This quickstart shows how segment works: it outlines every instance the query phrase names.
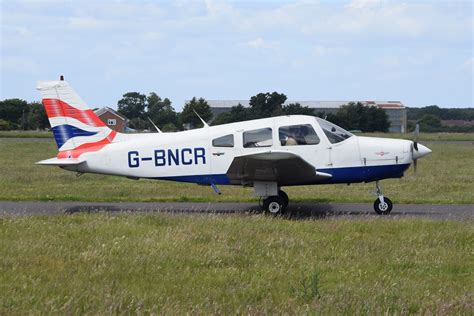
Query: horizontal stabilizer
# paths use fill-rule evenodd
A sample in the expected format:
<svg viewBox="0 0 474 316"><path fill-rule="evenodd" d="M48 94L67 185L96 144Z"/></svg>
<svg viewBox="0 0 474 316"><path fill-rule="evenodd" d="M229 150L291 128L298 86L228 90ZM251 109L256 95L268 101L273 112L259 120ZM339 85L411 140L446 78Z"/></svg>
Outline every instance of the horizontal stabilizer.
<svg viewBox="0 0 474 316"><path fill-rule="evenodd" d="M77 166L86 161L83 159L66 158L62 159L54 158L43 160L35 163L41 165L58 166Z"/></svg>

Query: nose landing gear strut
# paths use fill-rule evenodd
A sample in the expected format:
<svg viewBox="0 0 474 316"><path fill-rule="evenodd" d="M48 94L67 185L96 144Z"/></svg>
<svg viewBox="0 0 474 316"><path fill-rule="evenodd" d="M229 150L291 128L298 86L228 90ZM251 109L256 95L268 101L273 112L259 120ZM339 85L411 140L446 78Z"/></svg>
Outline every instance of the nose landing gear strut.
<svg viewBox="0 0 474 316"><path fill-rule="evenodd" d="M384 196L382 191L379 185L379 181L376 181L376 189L375 194L377 198L374 202L374 209L377 214L382 215L388 215L391 211L393 207L393 203L392 202L389 198Z"/></svg>

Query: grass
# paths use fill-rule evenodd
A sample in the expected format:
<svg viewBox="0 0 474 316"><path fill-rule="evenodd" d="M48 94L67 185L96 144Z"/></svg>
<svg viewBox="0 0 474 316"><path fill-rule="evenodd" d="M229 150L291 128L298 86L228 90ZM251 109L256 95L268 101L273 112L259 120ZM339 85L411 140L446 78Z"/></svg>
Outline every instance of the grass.
<svg viewBox="0 0 474 316"><path fill-rule="evenodd" d="M208 201L215 202L238 201L256 201L251 188L220 186L223 196L216 195L209 186L152 180L140 180L136 181L120 177L86 174L78 177L73 173L54 167L40 166L33 164L37 161L55 156L57 150L53 140L49 142L0 140L0 200L27 200L98 201ZM474 169L472 165L474 154L474 146L454 144L431 144L433 153L419 161L417 178L413 176L411 168L403 179L384 180L382 183L385 194L396 203L434 203L441 204L474 203L474 187ZM372 202L375 198L370 193L374 188L374 184L354 184L350 186L344 185L304 186L284 188L293 202Z"/></svg>
<svg viewBox="0 0 474 316"><path fill-rule="evenodd" d="M114 216L77 214L68 216L0 218L0 251L2 255L0 269L0 314L103 314L127 313L198 314L301 314L312 313L335 314L470 314L474 308L473 245L474 239L472 222L370 219L351 221L347 220L295 221L259 216L211 216L135 215Z"/></svg>
<svg viewBox="0 0 474 316"><path fill-rule="evenodd" d="M51 131L29 131L15 130L13 131L0 131L0 138L53 138L53 135Z"/></svg>

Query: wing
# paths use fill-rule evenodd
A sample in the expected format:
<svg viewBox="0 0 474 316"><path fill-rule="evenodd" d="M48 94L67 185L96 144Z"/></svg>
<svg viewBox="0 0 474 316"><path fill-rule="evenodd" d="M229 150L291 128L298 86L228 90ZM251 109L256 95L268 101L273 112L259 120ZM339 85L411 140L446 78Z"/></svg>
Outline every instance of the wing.
<svg viewBox="0 0 474 316"><path fill-rule="evenodd" d="M314 166L298 155L290 152L269 150L269 151L254 153L247 155L239 156L235 157L226 174L233 184L253 185L253 181L263 181L276 182L280 185L300 185L320 182L324 180L332 177L332 175L326 173L318 172Z"/></svg>

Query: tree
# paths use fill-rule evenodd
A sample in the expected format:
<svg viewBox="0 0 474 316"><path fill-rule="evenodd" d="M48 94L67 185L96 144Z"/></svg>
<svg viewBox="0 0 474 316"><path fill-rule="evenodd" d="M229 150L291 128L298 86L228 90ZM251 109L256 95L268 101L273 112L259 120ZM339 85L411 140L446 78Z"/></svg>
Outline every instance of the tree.
<svg viewBox="0 0 474 316"><path fill-rule="evenodd" d="M25 100L17 99L6 99L0 102L0 119L9 122L10 128L14 129L19 128L23 129L26 128L26 117L29 111L28 104Z"/></svg>
<svg viewBox="0 0 474 316"><path fill-rule="evenodd" d="M12 128L10 122L6 121L7 120L0 119L0 130L11 130Z"/></svg>
<svg viewBox="0 0 474 316"><path fill-rule="evenodd" d="M283 105L287 99L286 94L280 94L276 92L270 93L260 93L256 95L251 97L249 104L253 117L258 118L263 118L275 116L282 115L283 111Z"/></svg>
<svg viewBox="0 0 474 316"><path fill-rule="evenodd" d="M238 122L247 120L252 119L252 114L250 108L246 108L239 103L238 105L231 107L231 111L222 113L215 119L212 121L213 125L228 124L226 123Z"/></svg>
<svg viewBox="0 0 474 316"><path fill-rule="evenodd" d="M364 132L373 132L378 131L383 132L387 132L390 125L387 115L383 109L373 106L366 106L359 102L357 103L351 102L346 105L344 105L337 111L335 115L328 116L328 120L344 128L351 130L360 130Z"/></svg>
<svg viewBox="0 0 474 316"><path fill-rule="evenodd" d="M146 99L147 99L146 95L135 92L129 92L124 94L122 99L118 101L117 106L118 104L118 112L122 114L130 120L131 123L133 119L139 118L143 120L146 106ZM135 125L131 127L137 128Z"/></svg>
<svg viewBox="0 0 474 316"><path fill-rule="evenodd" d="M417 122L420 126L420 130L427 132L431 132L440 131L442 128L441 121L438 116L437 116L433 114L426 114Z"/></svg>
<svg viewBox="0 0 474 316"><path fill-rule="evenodd" d="M212 112L210 107L206 100L202 98L197 99L194 97L187 103L186 103L180 115L181 122L185 124L190 124L191 128L195 128L203 126L202 122L194 112L195 110L203 120L207 122L212 119Z"/></svg>
<svg viewBox="0 0 474 316"><path fill-rule="evenodd" d="M174 109L171 105L171 102L168 98L162 99L155 93L151 92L147 98L147 116L159 127L164 131L166 125L166 131L175 131L179 124L178 116Z"/></svg>
<svg viewBox="0 0 474 316"><path fill-rule="evenodd" d="M129 126L134 129L139 130L146 130L150 128L150 122L147 120L140 118L133 118L129 120Z"/></svg>
<svg viewBox="0 0 474 316"><path fill-rule="evenodd" d="M45 129L50 127L47 115L44 107L41 103L37 102L33 102L28 104L29 109L28 114L26 120L28 130L29 129Z"/></svg>
<svg viewBox="0 0 474 316"><path fill-rule="evenodd" d="M292 103L283 107L283 113L287 115L309 115L314 116L314 110L306 106L302 106L298 103Z"/></svg>

